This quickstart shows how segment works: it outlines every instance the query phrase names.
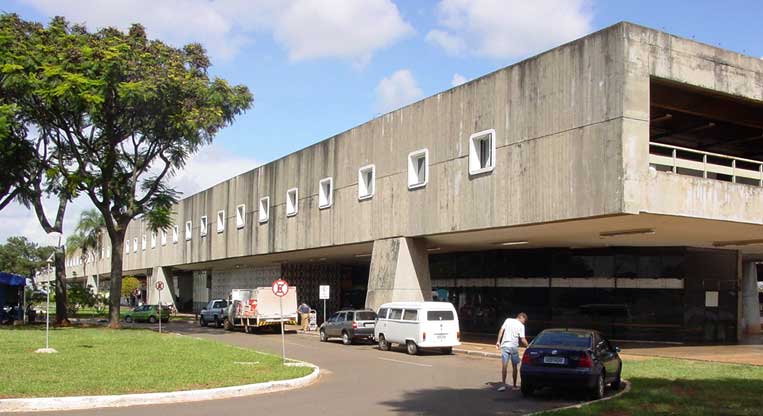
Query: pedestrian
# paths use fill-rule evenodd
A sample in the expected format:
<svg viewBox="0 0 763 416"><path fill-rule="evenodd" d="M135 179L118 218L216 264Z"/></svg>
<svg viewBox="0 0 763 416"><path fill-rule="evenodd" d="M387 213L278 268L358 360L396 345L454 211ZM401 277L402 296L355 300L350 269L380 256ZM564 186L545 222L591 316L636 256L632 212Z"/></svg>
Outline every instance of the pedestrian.
<svg viewBox="0 0 763 416"><path fill-rule="evenodd" d="M525 324L528 318L526 314L523 312L517 315L516 319L512 318L507 318L500 329L496 346L501 351L502 365L502 383L497 391L506 391L507 365L510 360L512 365L513 386L513 390L518 390L517 383L517 367L520 361L519 353L518 349L520 345L527 347L528 343L525 337Z"/></svg>
<svg viewBox="0 0 763 416"><path fill-rule="evenodd" d="M309 320L310 307L303 301L298 307L298 311L300 315L302 327L302 330L306 332L308 330Z"/></svg>

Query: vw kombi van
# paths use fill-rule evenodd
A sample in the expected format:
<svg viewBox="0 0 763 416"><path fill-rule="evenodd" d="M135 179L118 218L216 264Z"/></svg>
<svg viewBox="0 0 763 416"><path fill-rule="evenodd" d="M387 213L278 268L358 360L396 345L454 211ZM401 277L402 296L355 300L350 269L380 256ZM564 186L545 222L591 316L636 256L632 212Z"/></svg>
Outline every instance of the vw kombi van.
<svg viewBox="0 0 763 416"><path fill-rule="evenodd" d="M447 354L451 353L454 346L460 345L460 331L457 313L453 305L447 302L394 302L381 305L377 315L377 320L374 331L374 338L381 350L386 351L390 349L393 343L404 346L409 354L415 355L422 349L435 349Z"/></svg>

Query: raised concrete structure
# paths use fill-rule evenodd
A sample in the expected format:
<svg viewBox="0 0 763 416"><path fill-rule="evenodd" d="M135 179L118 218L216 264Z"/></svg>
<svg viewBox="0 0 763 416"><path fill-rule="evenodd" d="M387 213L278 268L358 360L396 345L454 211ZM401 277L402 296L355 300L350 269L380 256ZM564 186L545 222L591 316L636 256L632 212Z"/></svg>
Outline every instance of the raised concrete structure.
<svg viewBox="0 0 763 416"><path fill-rule="evenodd" d="M366 299L366 307L402 297L427 298L431 288L469 314L476 307L478 318L514 312L505 305L533 298L544 326L581 314L603 320L600 305L617 304L621 319L608 328L662 328L668 336L730 342L743 334L741 292L742 264L763 259L763 155L755 144L763 130L763 60L627 23L621 23L395 111L183 199L175 208L177 229L153 235L139 219L128 227L124 264L125 273L149 277L161 269L176 298L196 309L211 297L222 296L234 285L259 285L267 278L289 274L299 281L305 297L317 305L317 284L332 282L334 308ZM638 304L630 290L682 307L683 312L661 317ZM74 277L108 273L109 258L99 257L84 269L70 258L69 274ZM477 272L443 258L474 258L470 253L485 253ZM580 302L566 306L555 294L565 291ZM505 288L504 298L496 299L479 288ZM675 320L668 328L659 326L667 318ZM531 259L545 257L543 268ZM543 291L522 294L520 288ZM451 265L430 269L432 263Z"/></svg>

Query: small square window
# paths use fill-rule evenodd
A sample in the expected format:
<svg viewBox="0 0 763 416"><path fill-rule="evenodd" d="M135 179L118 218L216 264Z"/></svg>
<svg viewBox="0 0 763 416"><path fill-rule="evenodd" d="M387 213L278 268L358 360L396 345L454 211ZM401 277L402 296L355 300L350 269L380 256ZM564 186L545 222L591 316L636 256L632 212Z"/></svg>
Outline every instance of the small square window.
<svg viewBox="0 0 763 416"><path fill-rule="evenodd" d="M320 180L319 185L319 209L329 208L333 202L333 179L330 177Z"/></svg>
<svg viewBox="0 0 763 416"><path fill-rule="evenodd" d="M138 238L136 237L137 238L133 238L133 251L134 253L138 251Z"/></svg>
<svg viewBox="0 0 763 416"><path fill-rule="evenodd" d="M469 141L469 172L471 175L489 172L493 170L495 166L495 153L496 149L495 136L495 130L491 129L471 135Z"/></svg>
<svg viewBox="0 0 763 416"><path fill-rule="evenodd" d="M266 223L269 219L269 210L270 206L269 201L269 197L264 197L259 200L259 214L258 218L260 223Z"/></svg>
<svg viewBox="0 0 763 416"><path fill-rule="evenodd" d="M200 219L200 236L203 237L207 235L207 230L208 232L207 225L208 225L207 216L202 216Z"/></svg>
<svg viewBox="0 0 763 416"><path fill-rule="evenodd" d="M236 225L237 229L240 229L244 227L246 223L246 212L245 205L241 204L243 205L238 205L236 208Z"/></svg>
<svg viewBox="0 0 763 416"><path fill-rule="evenodd" d="M168 234L166 229L162 229L161 232L161 245L164 246L167 244L167 240Z"/></svg>
<svg viewBox="0 0 763 416"><path fill-rule="evenodd" d="M173 243L177 243L179 239L179 227L178 225L174 225L173 228L173 232L172 239Z"/></svg>
<svg viewBox="0 0 763 416"><path fill-rule="evenodd" d="M296 215L298 211L298 188L292 188L287 190L286 197L286 215L290 217Z"/></svg>
<svg viewBox="0 0 763 416"><path fill-rule="evenodd" d="M141 250L145 251L147 247L147 239L146 235L142 235L141 240Z"/></svg>
<svg viewBox="0 0 763 416"><path fill-rule="evenodd" d="M151 249L156 248L157 240L157 234L154 230L152 233L151 231Z"/></svg>
<svg viewBox="0 0 763 416"><path fill-rule="evenodd" d="M362 200L372 198L375 192L375 165L369 165L363 167L359 169L358 174L358 198Z"/></svg>
<svg viewBox="0 0 763 416"><path fill-rule="evenodd" d="M216 229L217 233L221 233L224 232L225 228L225 210L221 210L217 212L217 222Z"/></svg>
<svg viewBox="0 0 763 416"><path fill-rule="evenodd" d="M408 188L411 189L422 187L428 183L429 166L428 159L428 149L422 149L410 153L408 157Z"/></svg>
<svg viewBox="0 0 763 416"><path fill-rule="evenodd" d="M187 221L185 224L185 240L188 241L192 239L192 221Z"/></svg>

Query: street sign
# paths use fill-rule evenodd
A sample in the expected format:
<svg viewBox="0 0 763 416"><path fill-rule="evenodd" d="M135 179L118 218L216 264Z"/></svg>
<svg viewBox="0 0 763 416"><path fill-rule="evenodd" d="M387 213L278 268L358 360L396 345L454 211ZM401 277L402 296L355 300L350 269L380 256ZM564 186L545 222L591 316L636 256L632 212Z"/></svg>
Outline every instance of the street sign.
<svg viewBox="0 0 763 416"><path fill-rule="evenodd" d="M277 279L279 280L274 281L272 285L272 290L275 295L279 297L284 297L288 292L289 288L288 284L285 280L281 279Z"/></svg>
<svg viewBox="0 0 763 416"><path fill-rule="evenodd" d="M164 289L164 282L160 281L157 281L155 285L156 289L160 291Z"/></svg>
<svg viewBox="0 0 763 416"><path fill-rule="evenodd" d="M164 282L160 281L155 282L155 287L158 291L158 301L159 331L160 335L162 332L162 309L161 296L161 292L164 288Z"/></svg>
<svg viewBox="0 0 763 416"><path fill-rule="evenodd" d="M319 288L319 299L322 300L326 300L330 299L330 286L328 285L320 285Z"/></svg>

